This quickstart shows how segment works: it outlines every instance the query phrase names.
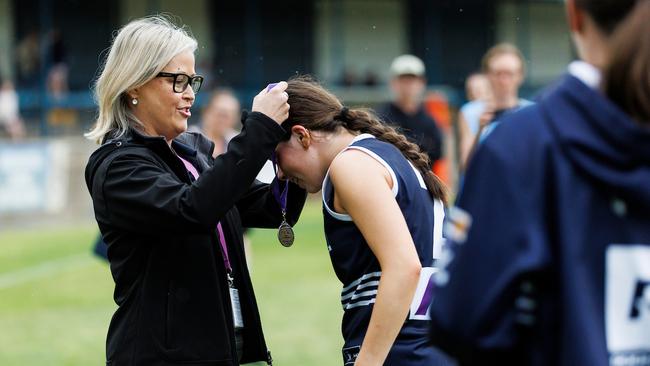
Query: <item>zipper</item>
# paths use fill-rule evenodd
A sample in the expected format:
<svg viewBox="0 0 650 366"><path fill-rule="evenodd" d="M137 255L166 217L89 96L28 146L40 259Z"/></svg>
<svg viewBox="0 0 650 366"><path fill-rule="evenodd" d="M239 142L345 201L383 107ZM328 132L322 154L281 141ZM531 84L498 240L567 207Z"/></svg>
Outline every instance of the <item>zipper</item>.
<svg viewBox="0 0 650 366"><path fill-rule="evenodd" d="M267 365L272 366L273 362L273 359L270 351L267 350L267 359L266 361Z"/></svg>

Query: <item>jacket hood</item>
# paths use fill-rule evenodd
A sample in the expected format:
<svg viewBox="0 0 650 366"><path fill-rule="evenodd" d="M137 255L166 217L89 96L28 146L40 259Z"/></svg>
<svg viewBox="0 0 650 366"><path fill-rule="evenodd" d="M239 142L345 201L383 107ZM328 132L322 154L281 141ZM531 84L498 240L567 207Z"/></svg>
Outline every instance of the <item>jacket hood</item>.
<svg viewBox="0 0 650 366"><path fill-rule="evenodd" d="M590 88L575 77L567 75L559 84L556 90L552 92L540 103L549 123L552 133L559 142L562 150L576 169L580 171L615 195L632 202L640 203L643 207L650 208L650 124L643 125L633 120L618 107L598 91Z"/></svg>

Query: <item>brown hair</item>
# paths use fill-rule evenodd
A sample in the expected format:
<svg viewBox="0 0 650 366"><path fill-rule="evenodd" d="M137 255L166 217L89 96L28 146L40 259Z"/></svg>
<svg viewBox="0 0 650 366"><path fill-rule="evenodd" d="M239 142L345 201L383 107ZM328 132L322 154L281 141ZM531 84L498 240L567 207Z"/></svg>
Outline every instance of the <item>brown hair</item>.
<svg viewBox="0 0 650 366"><path fill-rule="evenodd" d="M289 111L289 118L283 123L283 127L288 130L294 125L301 125L310 130L318 131L333 132L340 128L344 128L350 131L373 134L378 139L392 144L397 147L408 160L421 172L428 190L433 198L440 199L446 203L446 188L436 175L432 173L428 156L422 152L417 145L408 141L405 136L399 133L392 127L381 122L370 109L356 108L350 109L344 108L338 98L328 91L312 78L308 76L298 76L289 80L286 91L289 96L288 102L291 107Z"/></svg>
<svg viewBox="0 0 650 366"><path fill-rule="evenodd" d="M609 35L608 42L611 46L608 62L604 69L603 82L603 91L609 98L634 119L643 123L650 123L650 0L577 0L576 4L589 13L602 31Z"/></svg>
<svg viewBox="0 0 650 366"><path fill-rule="evenodd" d="M516 56L520 61L522 74L525 74L526 69L525 60L523 55L519 49L515 46L509 43L500 43L490 48L482 57L481 64L481 68L484 73L489 73L489 63L494 57L499 56L505 54L510 54Z"/></svg>

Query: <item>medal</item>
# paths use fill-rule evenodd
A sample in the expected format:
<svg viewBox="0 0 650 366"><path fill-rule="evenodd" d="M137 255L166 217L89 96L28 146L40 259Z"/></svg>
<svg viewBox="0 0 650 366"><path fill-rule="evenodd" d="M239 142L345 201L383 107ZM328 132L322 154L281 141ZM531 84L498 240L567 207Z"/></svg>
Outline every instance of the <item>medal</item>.
<svg viewBox="0 0 650 366"><path fill-rule="evenodd" d="M276 179L271 183L273 195L280 206L282 217L282 221L278 229L278 234L277 236L279 241L284 247L288 247L292 246L295 238L294 232L292 228L288 223L286 219L287 194L289 182L285 180L283 189L281 193L279 189L280 182ZM276 167L276 160L274 152L271 158L274 168ZM277 168L276 173L277 175Z"/></svg>
<svg viewBox="0 0 650 366"><path fill-rule="evenodd" d="M283 220L283 221L278 229L278 239L283 246L285 247L289 247L293 245L294 239L294 233L292 228L287 222Z"/></svg>

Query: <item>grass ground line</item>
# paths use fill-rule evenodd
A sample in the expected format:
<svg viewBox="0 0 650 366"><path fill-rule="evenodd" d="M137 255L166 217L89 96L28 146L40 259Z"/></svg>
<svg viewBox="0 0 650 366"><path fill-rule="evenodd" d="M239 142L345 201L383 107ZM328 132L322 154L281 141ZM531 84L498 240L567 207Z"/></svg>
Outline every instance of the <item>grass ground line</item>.
<svg viewBox="0 0 650 366"><path fill-rule="evenodd" d="M43 278L57 273L79 268L89 265L94 262L90 253L72 255L41 263L37 265L22 268L12 271L0 274L0 290L6 289L12 287L35 280Z"/></svg>

